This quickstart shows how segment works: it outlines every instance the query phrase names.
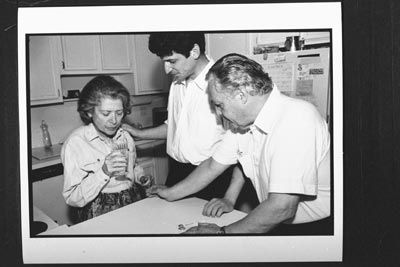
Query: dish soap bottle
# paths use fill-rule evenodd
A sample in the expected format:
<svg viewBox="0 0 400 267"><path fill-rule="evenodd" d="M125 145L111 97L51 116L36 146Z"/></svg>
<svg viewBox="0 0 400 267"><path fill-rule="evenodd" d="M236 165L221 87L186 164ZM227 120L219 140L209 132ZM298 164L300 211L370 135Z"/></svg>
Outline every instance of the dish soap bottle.
<svg viewBox="0 0 400 267"><path fill-rule="evenodd" d="M42 120L41 125L42 134L43 142L45 149L51 149L52 145L50 135L48 130L48 126L44 120Z"/></svg>

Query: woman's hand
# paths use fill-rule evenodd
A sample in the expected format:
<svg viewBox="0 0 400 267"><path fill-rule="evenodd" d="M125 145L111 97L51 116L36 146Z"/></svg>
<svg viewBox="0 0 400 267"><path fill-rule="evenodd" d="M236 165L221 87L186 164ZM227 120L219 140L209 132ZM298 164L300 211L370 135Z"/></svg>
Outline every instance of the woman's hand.
<svg viewBox="0 0 400 267"><path fill-rule="evenodd" d="M121 151L115 150L117 151L112 151L111 153L106 156L104 163L102 167L103 171L106 175L110 177L118 175L124 175L126 174L127 164L127 160L125 156L123 155Z"/></svg>
<svg viewBox="0 0 400 267"><path fill-rule="evenodd" d="M227 213L233 211L234 207L233 203L227 199L223 198L221 199L217 198L213 198L208 202L204 206L202 214L209 217L220 217L223 213Z"/></svg>

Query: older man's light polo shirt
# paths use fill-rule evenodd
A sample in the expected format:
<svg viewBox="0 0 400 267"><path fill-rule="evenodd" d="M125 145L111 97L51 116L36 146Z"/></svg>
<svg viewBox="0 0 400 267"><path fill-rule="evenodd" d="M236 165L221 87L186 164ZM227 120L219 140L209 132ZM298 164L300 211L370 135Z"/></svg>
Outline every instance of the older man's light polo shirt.
<svg viewBox="0 0 400 267"><path fill-rule="evenodd" d="M314 106L306 101L290 98L280 93L278 89L274 88L248 133L242 134L233 134L229 131L213 157L218 162L224 164L233 164L239 161L243 168L246 176L250 178L255 188L258 197L261 202L267 199L269 193L275 193L298 194L302 195L296 215L290 223L300 223L318 220L330 216L330 137L327 125Z"/></svg>

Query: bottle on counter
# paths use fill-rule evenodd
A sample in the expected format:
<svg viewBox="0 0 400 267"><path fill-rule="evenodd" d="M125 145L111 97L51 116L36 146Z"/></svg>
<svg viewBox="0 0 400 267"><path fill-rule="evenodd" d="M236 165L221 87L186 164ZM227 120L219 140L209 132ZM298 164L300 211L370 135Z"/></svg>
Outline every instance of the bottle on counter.
<svg viewBox="0 0 400 267"><path fill-rule="evenodd" d="M48 126L44 120L42 120L41 125L42 134L42 138L45 149L50 149L52 146L49 130L48 132Z"/></svg>

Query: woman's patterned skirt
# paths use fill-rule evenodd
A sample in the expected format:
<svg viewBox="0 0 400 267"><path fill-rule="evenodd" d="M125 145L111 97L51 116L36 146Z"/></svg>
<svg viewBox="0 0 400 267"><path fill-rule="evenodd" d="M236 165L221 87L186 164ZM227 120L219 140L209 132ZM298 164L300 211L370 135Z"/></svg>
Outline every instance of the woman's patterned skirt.
<svg viewBox="0 0 400 267"><path fill-rule="evenodd" d="M144 188L140 185L133 183L130 188L116 193L104 193L100 192L98 196L91 202L85 206L81 208L76 208L76 217L78 223L106 213L145 198L146 196Z"/></svg>

